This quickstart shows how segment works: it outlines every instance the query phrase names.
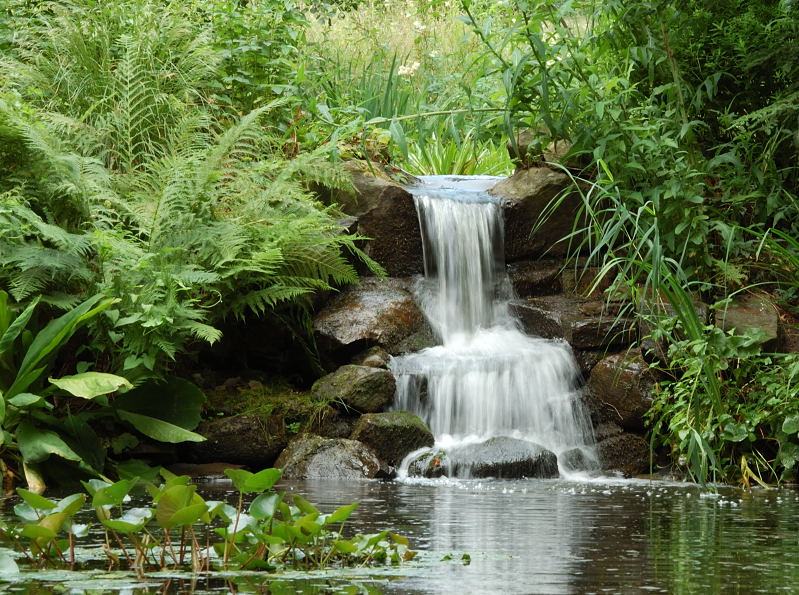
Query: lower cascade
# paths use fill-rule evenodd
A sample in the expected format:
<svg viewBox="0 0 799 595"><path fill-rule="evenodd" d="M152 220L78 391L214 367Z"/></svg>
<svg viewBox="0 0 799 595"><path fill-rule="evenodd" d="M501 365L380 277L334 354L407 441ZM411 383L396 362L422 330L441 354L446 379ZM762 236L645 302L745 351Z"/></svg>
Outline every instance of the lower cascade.
<svg viewBox="0 0 799 595"><path fill-rule="evenodd" d="M428 423L437 443L431 448L411 453L401 465L400 476L413 475L463 477L549 477L597 468L591 425L581 399L580 374L569 345L564 341L526 336L508 306L514 294L504 266L502 212L500 202L486 192L496 178L427 177L424 183L413 190L423 236L425 276L417 286L417 299L441 344L393 359L390 367L398 380L394 409L413 411Z"/></svg>

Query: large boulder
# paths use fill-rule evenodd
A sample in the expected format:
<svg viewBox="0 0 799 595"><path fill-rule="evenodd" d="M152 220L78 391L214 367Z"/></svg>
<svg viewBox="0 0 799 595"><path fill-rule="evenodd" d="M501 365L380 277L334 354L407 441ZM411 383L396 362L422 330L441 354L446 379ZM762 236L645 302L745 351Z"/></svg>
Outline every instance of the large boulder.
<svg viewBox="0 0 799 595"><path fill-rule="evenodd" d="M561 276L562 263L548 260L540 261L525 261L509 264L506 269L516 295L521 298L533 297L557 294L562 293Z"/></svg>
<svg viewBox="0 0 799 595"><path fill-rule="evenodd" d="M602 470L619 472L628 477L648 473L650 468L649 445L645 439L636 434L623 432L621 428L615 424L609 423L598 426L595 430L597 454Z"/></svg>
<svg viewBox="0 0 799 595"><path fill-rule="evenodd" d="M366 366L346 365L316 381L311 389L311 396L319 401L325 401L344 408L348 410L352 409L361 413L371 413L383 411L393 402L396 386L393 374L388 370Z"/></svg>
<svg viewBox="0 0 799 595"><path fill-rule="evenodd" d="M354 192L320 192L328 202L335 202L347 214L357 219L356 229L359 234L368 238L363 248L368 255L382 265L390 276L407 276L423 273L422 243L418 218L413 197L401 184L390 178L379 164L370 165L362 162L350 162L345 165L351 176Z"/></svg>
<svg viewBox="0 0 799 595"><path fill-rule="evenodd" d="M381 461L396 467L411 452L421 448L433 446L434 438L428 426L416 415L407 411L394 411L390 412L365 414L360 417L354 428L350 438L366 444L373 449Z"/></svg>
<svg viewBox="0 0 799 595"><path fill-rule="evenodd" d="M275 466L283 470L283 479L355 479L374 478L380 474L381 468L379 460L371 448L359 442L347 439L327 438L310 434L302 434L292 441L275 462Z"/></svg>
<svg viewBox="0 0 799 595"><path fill-rule="evenodd" d="M635 326L634 321L620 314L619 306L615 304L609 305L602 300L560 295L531 298L511 301L511 309L520 319L524 329L528 334L548 338L563 338L576 350L599 350L611 347L620 348L631 344L635 339Z"/></svg>
<svg viewBox="0 0 799 595"><path fill-rule="evenodd" d="M622 428L632 431L644 431L644 416L652 404L655 380L647 364L641 356L640 350L632 350L607 356L594 366L591 372L588 383L590 393L609 414Z"/></svg>
<svg viewBox="0 0 799 595"><path fill-rule="evenodd" d="M429 477L500 478L512 479L519 478L549 478L558 477L559 473L556 455L537 444L528 441L505 437L495 437L484 442L466 445L446 450L431 450L422 454L412 462L409 468L409 474Z"/></svg>
<svg viewBox="0 0 799 595"><path fill-rule="evenodd" d="M392 278L385 279L363 278L359 284L347 288L329 302L314 318L314 327L319 347L328 358L337 363L344 363L363 350L373 346L380 346L389 353L395 355L419 349L434 344L432 332L414 298L412 291L412 280Z"/></svg>
<svg viewBox="0 0 799 595"><path fill-rule="evenodd" d="M222 417L201 422L196 431L206 438L204 442L186 443L179 446L181 457L185 462L202 463L224 461L247 466L257 469L271 467L288 442L288 434L282 420L274 416L254 414L256 413Z"/></svg>
<svg viewBox="0 0 799 595"><path fill-rule="evenodd" d="M489 192L502 200L505 226L505 259L510 262L526 258L535 258L547 254L553 258L565 255L568 249L568 242L561 241L573 231L575 214L580 207L580 199L577 193L564 194L572 183L568 176L545 167L536 167L522 170L496 184ZM532 233L544 213L549 214L545 224ZM551 213L552 203L557 198L562 201L558 208Z"/></svg>
<svg viewBox="0 0 799 595"><path fill-rule="evenodd" d="M725 331L731 331L738 335L742 335L749 329L760 329L763 334L763 345L768 350L778 350L782 348L783 332L778 308L774 300L766 293L754 293L738 297L732 303L716 312L715 317L716 326Z"/></svg>

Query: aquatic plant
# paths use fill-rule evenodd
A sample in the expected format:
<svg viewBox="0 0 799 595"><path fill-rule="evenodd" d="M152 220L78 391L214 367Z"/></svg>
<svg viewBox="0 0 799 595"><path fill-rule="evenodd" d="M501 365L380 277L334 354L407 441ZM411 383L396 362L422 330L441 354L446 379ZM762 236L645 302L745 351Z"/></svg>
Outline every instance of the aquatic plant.
<svg viewBox="0 0 799 595"><path fill-rule="evenodd" d="M131 492L139 485L138 477L111 483L99 480L84 482L86 493L76 493L55 501L23 489L16 490L22 501L13 507L17 519L0 525L0 540L21 554L29 565L44 568L89 568L96 560L82 560L75 551L97 523L79 523L85 503L89 503L103 532L102 553L109 567L142 573L157 570L187 570L197 573L218 570L257 570L274 571L282 568L317 569L338 566L400 564L415 557L406 538L389 531L345 538L343 532L346 522L357 506L357 502L339 508L331 513L324 513L296 493L289 497L273 489L281 474L280 469L267 469L254 473L239 469L227 469L226 473L238 493L237 505L203 499L187 476L178 476L161 469L164 482L159 485L145 484L151 503L147 506L127 507ZM0 551L0 565L7 571L19 571L18 565L9 553ZM245 494L253 496L245 508Z"/></svg>

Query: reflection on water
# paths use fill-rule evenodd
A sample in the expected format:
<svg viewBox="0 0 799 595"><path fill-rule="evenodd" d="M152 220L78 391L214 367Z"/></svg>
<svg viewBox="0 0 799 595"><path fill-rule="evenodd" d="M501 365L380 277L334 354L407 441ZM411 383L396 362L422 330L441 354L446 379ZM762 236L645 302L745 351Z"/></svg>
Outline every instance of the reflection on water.
<svg viewBox="0 0 799 595"><path fill-rule="evenodd" d="M327 512L353 500L362 502L349 523L351 532L369 533L392 529L411 538L411 546L420 552L419 560L397 569L369 570L355 569L342 573L285 574L280 576L252 573L209 579L149 575L145 584L127 575L30 574L23 582L5 583L0 575L0 591L34 593L64 592L173 593L181 592L340 593L639 593L755 593L796 592L799 581L799 493L790 489L746 492L726 487L714 495L689 485L608 480L588 483L534 480L512 481L434 481L408 483L307 481L282 483L281 490L298 492ZM221 482L201 487L210 498L220 499L232 486ZM467 566L460 559L465 552L472 558Z"/></svg>

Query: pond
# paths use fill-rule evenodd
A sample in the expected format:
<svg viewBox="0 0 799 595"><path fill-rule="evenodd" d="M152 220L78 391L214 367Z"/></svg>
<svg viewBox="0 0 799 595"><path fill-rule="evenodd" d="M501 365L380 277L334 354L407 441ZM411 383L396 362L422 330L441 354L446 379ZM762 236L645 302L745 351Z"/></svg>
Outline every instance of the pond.
<svg viewBox="0 0 799 595"><path fill-rule="evenodd" d="M350 531L368 533L391 528L408 537L420 556L401 567L302 574L233 573L211 579L183 574L169 575L148 574L143 582L123 573L26 573L11 582L0 582L2 592L119 592L130 593L167 592L360 593L547 593L708 592L757 593L794 592L799 576L799 492L790 489L745 491L721 486L714 493L689 484L607 479L582 482L561 480L420 480L401 482L345 482L323 481L283 482L278 489L299 493L326 511L356 500L362 502L349 522ZM219 498L232 487L221 481L200 484L208 497Z"/></svg>

